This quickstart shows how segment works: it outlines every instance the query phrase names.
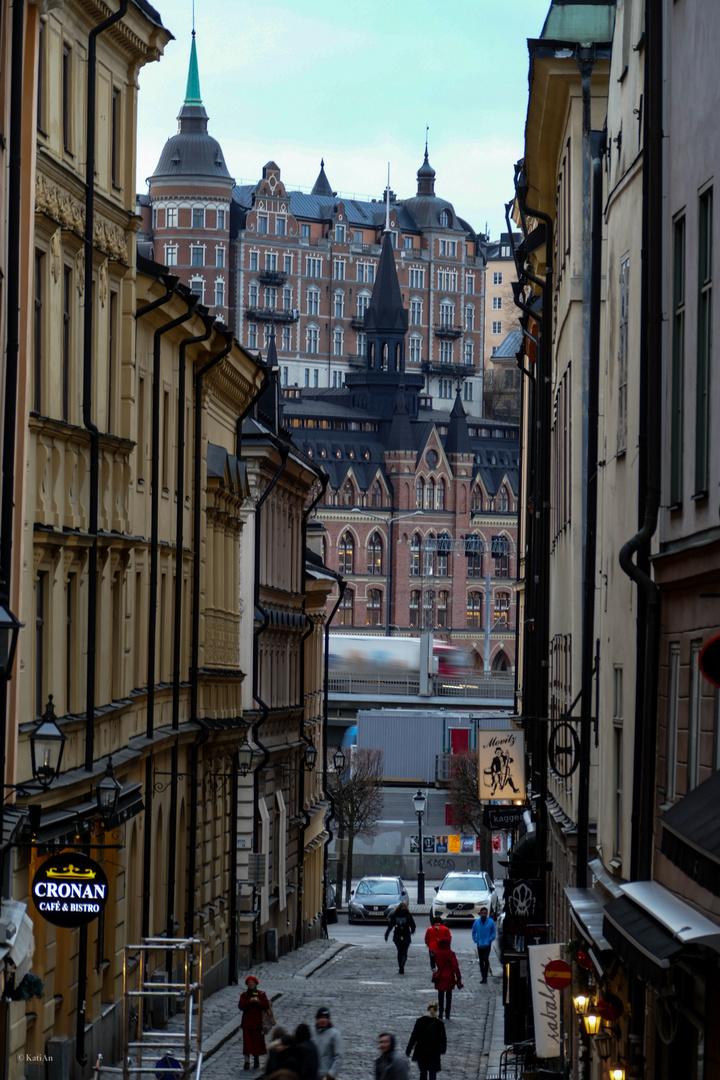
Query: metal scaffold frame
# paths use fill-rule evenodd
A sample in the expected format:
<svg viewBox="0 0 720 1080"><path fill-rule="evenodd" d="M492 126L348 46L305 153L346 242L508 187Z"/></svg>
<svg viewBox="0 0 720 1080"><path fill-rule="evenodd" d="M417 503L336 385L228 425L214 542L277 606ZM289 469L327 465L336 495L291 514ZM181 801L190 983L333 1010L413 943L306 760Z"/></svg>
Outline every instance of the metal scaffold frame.
<svg viewBox="0 0 720 1080"><path fill-rule="evenodd" d="M199 938L143 938L141 944L124 946L123 967L123 1054L121 1066L104 1066L100 1053L94 1071L94 1080L101 1080L100 1074L122 1076L123 1080L138 1080L155 1073L164 1080L200 1080L202 1068L202 1029L203 995L202 970L203 943ZM181 1030L153 1029L149 1004L158 998L181 1003L180 1008L184 1010L184 1024ZM181 982L157 981L157 972L166 970L171 977L180 971ZM160 1060L167 1051L177 1064L160 1065ZM137 1028L135 1039L130 1038L132 1026Z"/></svg>

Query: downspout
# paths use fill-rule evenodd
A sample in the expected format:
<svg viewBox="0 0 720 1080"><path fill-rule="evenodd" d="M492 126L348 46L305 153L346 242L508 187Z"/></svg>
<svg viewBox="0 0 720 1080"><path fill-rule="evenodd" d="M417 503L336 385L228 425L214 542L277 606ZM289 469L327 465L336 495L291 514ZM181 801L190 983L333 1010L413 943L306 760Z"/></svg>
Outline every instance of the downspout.
<svg viewBox="0 0 720 1080"><path fill-rule="evenodd" d="M90 490L88 532L92 542L89 550L86 681L85 770L92 773L94 757L94 743L97 611L99 468L99 431L92 419L92 343L93 313L92 290L93 266L95 151L97 37L124 17L130 0L120 0L118 10L91 30L88 36L86 114L85 236L84 249L85 263L83 345L83 425L90 434ZM79 952L75 1060L83 1067L88 1063L85 1048L85 1030L87 975L87 926L81 926L79 933ZM23 2L13 7L14 16L25 8Z"/></svg>
<svg viewBox="0 0 720 1080"><path fill-rule="evenodd" d="M204 342L211 336L215 321L214 316L206 315L202 317L205 326L204 332L197 336L185 338L179 345L178 410L177 421L175 587L175 617L173 631L173 667L172 728L175 733L179 730L179 707L180 703L183 578L183 525L185 498L185 441L186 350L188 345ZM172 748L168 845L168 882L166 916L166 934L168 938L174 937L176 889L176 864L178 785L178 740L176 736ZM166 968L170 982L172 973L172 955L169 950L166 956Z"/></svg>
<svg viewBox="0 0 720 1080"><path fill-rule="evenodd" d="M209 730L203 718L198 715L200 589L200 544L202 461L202 385L205 375L230 353L233 345L233 331L224 330L225 344L217 355L211 358L195 375L194 487L193 552L193 600L190 719L196 721L201 729L193 746L191 755L189 845L190 851L188 881L188 905L186 915L186 936L192 937L194 933L195 907L195 882L197 847L197 789L199 758L198 749L209 739Z"/></svg>
<svg viewBox="0 0 720 1080"><path fill-rule="evenodd" d="M649 573L650 541L657 528L660 500L661 475L660 471L662 398L661 381L650 367L650 358L662 356L662 231L659 225L663 220L662 191L663 164L662 141L662 7L659 0L645 0L646 45L645 54L643 181L641 326L648 329L641 337L640 360L640 419L639 442L640 458L639 513L641 528L621 549L619 559L621 569L638 585L637 661L632 821L631 880L646 880L651 877L652 862L655 783L656 710L659 667L660 591ZM637 565L631 558L638 552Z"/></svg>
<svg viewBox="0 0 720 1080"><path fill-rule="evenodd" d="M339 579L339 594L336 602L326 620L324 635L324 659L323 698L323 745L322 749L323 757L323 793L329 804L329 810L326 820L328 827L328 835L324 845L323 872L323 922L326 923L327 892L328 874L329 846L334 836L329 824L334 816L334 801L327 785L328 731L329 696L329 634L330 626L343 599L348 583L343 579Z"/></svg>
<svg viewBox="0 0 720 1080"><path fill-rule="evenodd" d="M599 386L600 358L600 317L602 270L602 207L603 189L602 160L605 150L605 131L589 131L589 145L592 161L592 222L587 429L587 475L584 582L583 587L581 685L580 754L576 883L579 888L587 888L589 852L589 791L591 748L592 692L595 640L596 542L597 526Z"/></svg>
<svg viewBox="0 0 720 1080"><path fill-rule="evenodd" d="M300 772L299 795L300 810L303 820L300 830L300 839L298 855L298 893L296 915L297 937L299 933L300 944L304 943L303 916L303 886L305 834L311 819L305 809L305 770L301 762ZM307 524L310 515L324 497L329 480L328 474L321 470L317 470L317 475L320 482L320 489L311 503L302 513L301 547L302 569L302 585L303 607L305 608L307 592L307 569L305 553L307 546ZM300 689L303 712L300 735L307 745L311 745L311 741L304 733L305 720L304 716L305 704L305 676L306 672L305 657L305 641L314 631L314 623L305 610L304 615L309 627L301 637L300 660Z"/></svg>

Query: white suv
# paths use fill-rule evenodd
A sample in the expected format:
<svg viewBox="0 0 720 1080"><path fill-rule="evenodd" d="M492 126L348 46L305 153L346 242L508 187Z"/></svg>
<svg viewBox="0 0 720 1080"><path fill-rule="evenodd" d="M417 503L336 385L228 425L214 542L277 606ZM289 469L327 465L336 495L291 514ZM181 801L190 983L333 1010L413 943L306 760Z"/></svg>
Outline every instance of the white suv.
<svg viewBox="0 0 720 1080"><path fill-rule="evenodd" d="M481 908L486 907L492 919L496 919L499 911L499 899L489 875L481 871L470 871L466 872L454 872L447 874L441 885L436 888L436 895L431 904L431 917L433 921L439 918L445 923L463 920L474 920L479 917Z"/></svg>

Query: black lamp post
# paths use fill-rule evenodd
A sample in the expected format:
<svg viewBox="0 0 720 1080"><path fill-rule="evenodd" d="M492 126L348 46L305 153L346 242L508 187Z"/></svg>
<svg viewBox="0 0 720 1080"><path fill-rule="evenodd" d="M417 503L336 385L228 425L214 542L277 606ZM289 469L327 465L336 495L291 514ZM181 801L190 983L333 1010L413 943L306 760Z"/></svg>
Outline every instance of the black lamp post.
<svg viewBox="0 0 720 1080"><path fill-rule="evenodd" d="M418 821L419 838L419 862L417 884L417 904L425 904L425 878L423 866L423 847L422 824L423 816L426 804L426 795L419 789L413 797L414 806Z"/></svg>
<svg viewBox="0 0 720 1080"><path fill-rule="evenodd" d="M67 737L59 728L55 719L55 711L51 695L49 695L45 711L30 736L31 759L33 777L43 789L48 789L59 774L65 744Z"/></svg>
<svg viewBox="0 0 720 1080"><path fill-rule="evenodd" d="M243 777L247 776L252 766L253 750L248 741L245 735L237 751L238 769L239 775Z"/></svg>
<svg viewBox="0 0 720 1080"><path fill-rule="evenodd" d="M112 759L110 758L107 765L105 774L96 786L95 793L98 810L104 821L109 820L116 814L120 795L122 787L116 778L112 766Z"/></svg>

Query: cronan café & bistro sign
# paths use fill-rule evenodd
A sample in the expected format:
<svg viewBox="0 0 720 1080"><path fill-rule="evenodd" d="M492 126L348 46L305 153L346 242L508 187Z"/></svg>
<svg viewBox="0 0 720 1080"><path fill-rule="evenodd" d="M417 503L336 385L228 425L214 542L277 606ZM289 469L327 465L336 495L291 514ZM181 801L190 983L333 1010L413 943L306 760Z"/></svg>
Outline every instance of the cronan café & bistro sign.
<svg viewBox="0 0 720 1080"><path fill-rule="evenodd" d="M32 885L32 896L35 906L42 917L56 926L74 928L85 925L97 918L106 905L108 894L108 881L103 869L89 857L79 853L72 852L54 856L43 863L35 874Z"/></svg>

